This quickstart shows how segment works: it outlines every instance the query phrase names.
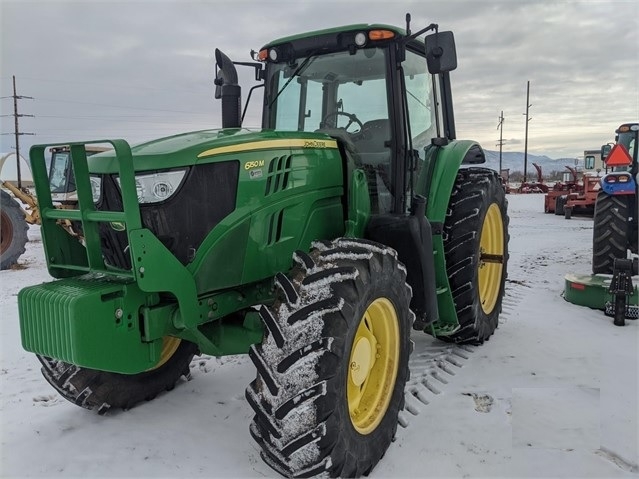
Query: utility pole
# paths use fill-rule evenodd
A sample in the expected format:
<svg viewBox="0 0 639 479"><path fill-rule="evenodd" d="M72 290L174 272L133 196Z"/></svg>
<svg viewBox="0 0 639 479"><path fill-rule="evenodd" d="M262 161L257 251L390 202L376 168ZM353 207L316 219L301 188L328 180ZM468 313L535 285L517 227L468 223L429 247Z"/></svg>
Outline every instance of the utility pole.
<svg viewBox="0 0 639 479"><path fill-rule="evenodd" d="M533 118L529 118L529 108L533 105L529 104L530 81L527 81L526 111L525 114L526 118L525 131L525 139L524 162L524 173L523 182L525 183L527 180L527 156L528 134L528 122Z"/></svg>
<svg viewBox="0 0 639 479"><path fill-rule="evenodd" d="M13 84L13 95L10 97L2 97L5 98L13 98L14 111L13 115L2 115L5 116L14 116L14 130L15 142L16 158L17 178L18 188L22 189L21 178L20 160L19 141L19 137L22 135L34 135L34 133L19 132L19 117L33 117L33 115L19 114L18 111L18 100L23 99L33 99L33 97L23 96L17 95L16 86L16 81L15 76L12 76Z"/></svg>
<svg viewBox="0 0 639 479"><path fill-rule="evenodd" d="M503 124L504 122L503 111L501 111L497 128L500 129L500 138L498 143L499 149L499 173L501 177L502 169L502 157L503 135Z"/></svg>

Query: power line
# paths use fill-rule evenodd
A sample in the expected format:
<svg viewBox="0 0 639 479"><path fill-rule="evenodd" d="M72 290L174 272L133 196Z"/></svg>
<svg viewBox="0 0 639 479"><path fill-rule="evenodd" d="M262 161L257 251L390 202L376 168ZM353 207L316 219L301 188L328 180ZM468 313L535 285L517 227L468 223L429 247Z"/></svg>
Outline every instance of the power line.
<svg viewBox="0 0 639 479"><path fill-rule="evenodd" d="M19 127L19 117L34 117L34 115L20 114L18 112L18 100L25 99L34 99L33 97L18 95L16 89L16 83L15 76L12 76L13 88L13 95L8 97L2 97L5 98L13 98L14 114L5 116L14 116L14 130L16 155L17 177L18 188L22 189L21 178L20 160L19 143L19 137L23 135L35 135L34 133L20 132Z"/></svg>
<svg viewBox="0 0 639 479"><path fill-rule="evenodd" d="M168 119L165 117L140 117L118 116L70 116L48 115L38 115L39 118L62 119L72 121L86 121L84 120L103 122L110 122L117 119L119 125L131 123L136 123L152 125L200 125L208 123L206 119L187 121L175 118Z"/></svg>
<svg viewBox="0 0 639 479"><path fill-rule="evenodd" d="M124 109L134 110L153 111L163 112L178 113L195 114L200 115L209 115L211 112L198 112L186 111L163 109L158 109L139 107L126 106L109 104L105 104L89 102L85 102L70 100L59 100L44 98L37 98L41 101L59 103L70 103L75 104L106 107Z"/></svg>
<svg viewBox="0 0 639 479"><path fill-rule="evenodd" d="M165 91L167 90L162 87L149 85L139 86L133 85L129 83L122 84L112 83L92 82L74 81L44 78L26 77L21 76L21 80L27 80L48 83L57 83L75 85L82 85L131 90L130 89L152 90ZM208 83L205 83L196 89L186 88L173 86L171 87L172 91L176 90L179 91L195 93L201 93L209 90ZM9 77L0 76L0 79Z"/></svg>
<svg viewBox="0 0 639 479"><path fill-rule="evenodd" d="M524 159L524 171L523 182L525 183L527 179L527 160L528 138L528 124L531 119L533 119L529 117L529 108L533 105L529 104L530 85L530 81L527 81L526 109L526 112L523 114L526 116L525 131L525 136Z"/></svg>

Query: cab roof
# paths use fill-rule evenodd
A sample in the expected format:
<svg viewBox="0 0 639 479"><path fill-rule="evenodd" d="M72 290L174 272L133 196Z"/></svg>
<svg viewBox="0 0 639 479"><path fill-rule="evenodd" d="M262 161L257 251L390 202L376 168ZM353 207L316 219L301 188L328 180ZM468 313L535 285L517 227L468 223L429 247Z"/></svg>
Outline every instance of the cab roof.
<svg viewBox="0 0 639 479"><path fill-rule="evenodd" d="M262 49L271 47L299 40L327 35L334 35L345 32L377 30L390 30L394 32L399 36L405 36L406 32L404 29L395 26L384 24L352 24L339 27L335 27L327 29L317 30L280 38L272 41L263 46Z"/></svg>

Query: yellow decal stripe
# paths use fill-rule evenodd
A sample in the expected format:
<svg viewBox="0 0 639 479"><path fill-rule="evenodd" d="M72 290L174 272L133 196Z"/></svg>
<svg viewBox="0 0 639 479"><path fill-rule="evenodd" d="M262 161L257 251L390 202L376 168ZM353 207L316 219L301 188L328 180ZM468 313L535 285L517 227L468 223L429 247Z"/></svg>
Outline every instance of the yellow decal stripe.
<svg viewBox="0 0 639 479"><path fill-rule="evenodd" d="M294 140L286 139L278 139L274 140L268 140L246 143L214 148L204 151L197 156L200 158L215 155L264 149L279 148L337 148L337 142L333 140L301 139Z"/></svg>

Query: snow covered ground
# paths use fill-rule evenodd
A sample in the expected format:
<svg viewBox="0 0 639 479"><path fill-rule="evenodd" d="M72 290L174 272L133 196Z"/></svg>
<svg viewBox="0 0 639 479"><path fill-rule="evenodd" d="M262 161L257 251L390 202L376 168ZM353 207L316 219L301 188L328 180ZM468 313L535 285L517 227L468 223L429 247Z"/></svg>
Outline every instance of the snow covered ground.
<svg viewBox="0 0 639 479"><path fill-rule="evenodd" d="M412 379L407 387L407 408L402 414L397 439L370 477L638 477L639 323L627 320L626 327L615 327L604 313L572 305L561 298L565 274L590 272L592 219L544 215L542 195L510 195L510 264L504 309L496 335L482 347L460 347L444 344L424 334L412 332L416 346L411 362ZM112 411L104 417L77 407L60 398L41 376L37 358L21 349L15 296L22 287L48 280L38 228L31 227L29 244L20 269L1 272L0 381L0 477L272 477L276 474L261 461L258 449L247 433L252 413L244 398L244 389L256 374L247 356L196 357L191 365L192 381L182 382L172 391L129 411Z"/></svg>

